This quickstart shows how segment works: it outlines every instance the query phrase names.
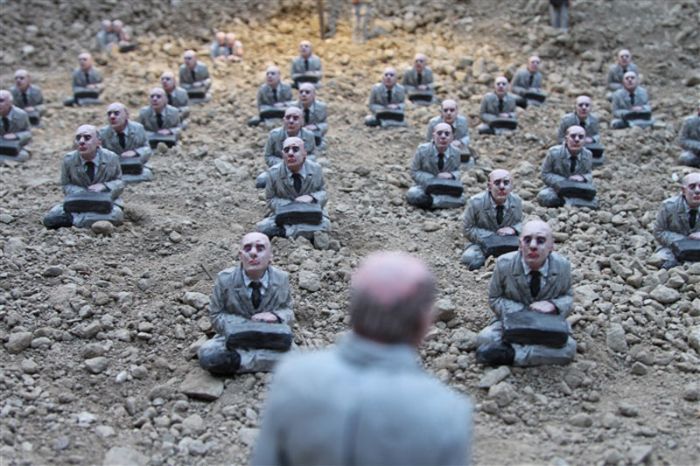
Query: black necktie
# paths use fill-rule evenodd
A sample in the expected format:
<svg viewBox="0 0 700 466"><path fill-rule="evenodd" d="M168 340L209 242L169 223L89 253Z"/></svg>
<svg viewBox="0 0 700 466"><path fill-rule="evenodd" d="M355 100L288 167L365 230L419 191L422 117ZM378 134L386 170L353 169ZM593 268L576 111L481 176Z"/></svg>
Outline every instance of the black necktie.
<svg viewBox="0 0 700 466"><path fill-rule="evenodd" d="M308 125L310 122L310 110L309 108L305 108L304 111L304 121L305 125Z"/></svg>
<svg viewBox="0 0 700 466"><path fill-rule="evenodd" d="M262 298L261 291L262 284L258 281L251 281L250 286L252 290L251 299L254 309L258 309L261 303Z"/></svg>
<svg viewBox="0 0 700 466"><path fill-rule="evenodd" d="M273 97L273 101L276 102L277 102L277 90L276 88L272 88Z"/></svg>
<svg viewBox="0 0 700 466"><path fill-rule="evenodd" d="M696 225L697 217L698 210L696 209L691 208L689 212L689 225L691 229L694 229Z"/></svg>
<svg viewBox="0 0 700 466"><path fill-rule="evenodd" d="M421 85L422 83L422 74L423 73L419 72L417 74L417 81L418 85Z"/></svg>
<svg viewBox="0 0 700 466"><path fill-rule="evenodd" d="M89 72L84 72L85 80L86 81L86 85L90 84Z"/></svg>
<svg viewBox="0 0 700 466"><path fill-rule="evenodd" d="M22 96L23 104L25 107L28 106L28 99L26 91L21 93Z"/></svg>
<svg viewBox="0 0 700 466"><path fill-rule="evenodd" d="M577 162L577 158L576 157L572 155L571 157L570 164L570 174L573 175L575 171Z"/></svg>
<svg viewBox="0 0 700 466"><path fill-rule="evenodd" d="M2 117L2 121L4 132L7 133L9 132L10 124L9 118L7 117Z"/></svg>
<svg viewBox="0 0 700 466"><path fill-rule="evenodd" d="M625 66L623 67L622 68L622 74L624 75L627 71L627 67Z"/></svg>
<svg viewBox="0 0 700 466"><path fill-rule="evenodd" d="M529 87L532 87L535 75L532 73L530 73L529 80Z"/></svg>
<svg viewBox="0 0 700 466"><path fill-rule="evenodd" d="M503 98L499 97L498 100L499 100L498 107L498 111L499 113L503 113L504 107L504 103Z"/></svg>
<svg viewBox="0 0 700 466"><path fill-rule="evenodd" d="M166 93L167 95L168 105L172 105L172 94L170 93Z"/></svg>
<svg viewBox="0 0 700 466"><path fill-rule="evenodd" d="M387 103L390 104L391 104L392 96L392 91L391 89L387 89Z"/></svg>
<svg viewBox="0 0 700 466"><path fill-rule="evenodd" d="M444 170L445 160L445 154L441 153L438 153L438 161L437 165L439 170L442 172L443 168Z"/></svg>
<svg viewBox="0 0 700 466"><path fill-rule="evenodd" d="M192 69L190 70L192 81L195 82L196 80L196 74L194 69Z"/></svg>
<svg viewBox="0 0 700 466"><path fill-rule="evenodd" d="M579 120L579 126L580 126L585 129L586 122L584 121L586 120Z"/></svg>
<svg viewBox="0 0 700 466"><path fill-rule="evenodd" d="M532 270L530 273L530 292L533 299L539 294L541 285L541 275L539 271Z"/></svg>
<svg viewBox="0 0 700 466"><path fill-rule="evenodd" d="M309 69L309 61L308 59L304 59L305 70L308 71Z"/></svg>
<svg viewBox="0 0 700 466"><path fill-rule="evenodd" d="M302 186L302 178L300 174L298 173L294 173L292 174L294 190L298 193L296 194L300 193Z"/></svg>
<svg viewBox="0 0 700 466"><path fill-rule="evenodd" d="M503 223L504 217L504 206L502 205L497 205L496 208L496 215L497 223L499 226Z"/></svg>
<svg viewBox="0 0 700 466"><path fill-rule="evenodd" d="M633 91L629 92L629 93L631 105L634 105L635 103L635 98L634 91Z"/></svg>
<svg viewBox="0 0 700 466"><path fill-rule="evenodd" d="M91 182L94 181L95 173L95 166L94 162L90 161L86 162L85 163L86 173L88 176Z"/></svg>
<svg viewBox="0 0 700 466"><path fill-rule="evenodd" d="M121 132L117 133L119 141L120 146L124 149L126 145L126 140L124 132Z"/></svg>
<svg viewBox="0 0 700 466"><path fill-rule="evenodd" d="M162 113L156 113L156 117L158 129L163 127L163 118L161 114Z"/></svg>

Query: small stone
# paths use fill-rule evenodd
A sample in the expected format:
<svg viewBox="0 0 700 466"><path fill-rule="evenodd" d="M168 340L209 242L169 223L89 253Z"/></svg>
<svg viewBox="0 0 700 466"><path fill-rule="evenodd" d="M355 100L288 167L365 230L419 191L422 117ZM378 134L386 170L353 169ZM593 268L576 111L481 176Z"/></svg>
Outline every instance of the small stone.
<svg viewBox="0 0 700 466"><path fill-rule="evenodd" d="M92 224L91 228L94 233L100 235L106 236L110 236L115 230L115 226L109 221L102 220L96 222Z"/></svg>
<svg viewBox="0 0 700 466"><path fill-rule="evenodd" d="M593 422L592 418L589 414L585 413L577 413L569 419L569 423L574 426L587 428L592 426Z"/></svg>
<svg viewBox="0 0 700 466"><path fill-rule="evenodd" d="M198 414L192 414L183 420L182 423L183 431L185 435L190 435L197 436L203 432L205 428L203 420Z"/></svg>
<svg viewBox="0 0 700 466"><path fill-rule="evenodd" d="M648 373L648 369L646 365L638 361L632 365L631 369L631 373L635 375L639 375L640 376L645 375Z"/></svg>
<svg viewBox="0 0 700 466"><path fill-rule="evenodd" d="M201 310L209 305L209 296L203 293L197 292L185 292L185 293L182 299L184 303L196 308L196 309Z"/></svg>
<svg viewBox="0 0 700 466"><path fill-rule="evenodd" d="M85 365L89 372L93 374L98 374L104 371L107 367L110 361L105 357L99 356L101 357L97 357L85 360Z"/></svg>
<svg viewBox="0 0 700 466"><path fill-rule="evenodd" d="M32 341L32 332L16 332L10 334L9 339L5 346L8 352L15 354L22 352L30 346Z"/></svg>
<svg viewBox="0 0 700 466"><path fill-rule="evenodd" d="M625 337L625 332L622 326L616 323L612 323L608 329L606 337L606 342L609 348L613 351L619 353L626 353L628 350L628 346Z"/></svg>
<svg viewBox="0 0 700 466"><path fill-rule="evenodd" d="M630 448L627 457L631 464L634 465L645 463L653 451L653 445L635 445Z"/></svg>
<svg viewBox="0 0 700 466"><path fill-rule="evenodd" d="M605 466L613 466L617 465L623 461L624 457L619 451L615 450L608 450L605 454L604 462Z"/></svg>
<svg viewBox="0 0 700 466"><path fill-rule="evenodd" d="M328 233L323 231L315 231L313 237L313 243L315 248L321 250L326 250L330 248L330 237Z"/></svg>
<svg viewBox="0 0 700 466"><path fill-rule="evenodd" d="M245 446L252 447L255 443L255 442L259 434L259 428L244 428L239 429L238 437L242 442Z"/></svg>
<svg viewBox="0 0 700 466"><path fill-rule="evenodd" d="M42 272L42 276L49 278L56 277L60 276L63 272L64 271L62 267L58 266L51 266L47 268Z"/></svg>
<svg viewBox="0 0 700 466"><path fill-rule="evenodd" d="M639 415L639 411L636 406L625 402L623 402L618 405L618 413L625 417L636 417Z"/></svg>
<svg viewBox="0 0 700 466"><path fill-rule="evenodd" d="M237 171L236 167L230 163L224 160L220 159L215 159L214 164L217 170L220 174L225 175L231 174Z"/></svg>
<svg viewBox="0 0 700 466"><path fill-rule="evenodd" d="M83 411L77 415L77 424L81 427L87 427L90 425L97 419L95 415L86 411Z"/></svg>
<svg viewBox="0 0 700 466"><path fill-rule="evenodd" d="M171 242L176 244L181 242L183 238L181 234L175 231L172 231L168 237Z"/></svg>
<svg viewBox="0 0 700 466"><path fill-rule="evenodd" d="M313 292L319 291L321 289L320 278L316 273L308 271L302 270L299 274L299 287L308 291Z"/></svg>
<svg viewBox="0 0 700 466"><path fill-rule="evenodd" d="M654 288L650 294L651 298L662 304L672 304L680 299L680 293L676 290L668 287L664 285L659 285L655 288Z"/></svg>
<svg viewBox="0 0 700 466"><path fill-rule="evenodd" d="M700 326L689 327L687 335L688 344L698 353L700 353Z"/></svg>
<svg viewBox="0 0 700 466"><path fill-rule="evenodd" d="M112 447L106 454L103 460L102 466L145 466L148 462L148 458L139 452L129 447Z"/></svg>
<svg viewBox="0 0 700 466"><path fill-rule="evenodd" d="M0 214L0 222L4 223L5 224L9 224L13 222L15 220L14 217L8 214Z"/></svg>
<svg viewBox="0 0 700 466"><path fill-rule="evenodd" d="M187 446L190 455L195 456L204 456L208 449L206 445L199 439L190 441Z"/></svg>
<svg viewBox="0 0 700 466"><path fill-rule="evenodd" d="M683 395L683 399L687 401L695 402L696 401L700 401L700 386L696 383L688 383L684 388Z"/></svg>
<svg viewBox="0 0 700 466"><path fill-rule="evenodd" d="M448 322L456 317L456 308L452 301L448 299L441 299L436 302L435 307L437 311L437 320L445 322Z"/></svg>
<svg viewBox="0 0 700 466"><path fill-rule="evenodd" d="M112 427L105 425L100 425L95 428L95 432L99 437L103 438L107 438L115 435L115 431Z"/></svg>
<svg viewBox="0 0 700 466"><path fill-rule="evenodd" d="M507 366L501 366L497 368L492 370L491 370L482 376L478 384L478 388L489 388L501 382L511 375L511 369Z"/></svg>
<svg viewBox="0 0 700 466"><path fill-rule="evenodd" d="M439 223L431 221L428 221L424 222L423 227L424 231L429 232L433 232L438 230L441 228Z"/></svg>
<svg viewBox="0 0 700 466"><path fill-rule="evenodd" d="M40 366L35 362L31 359L24 359L21 363L21 367L22 371L28 374L34 374L38 372L40 368Z"/></svg>
<svg viewBox="0 0 700 466"><path fill-rule="evenodd" d="M197 367L190 372L180 386L180 391L190 397L207 401L212 401L217 399L222 395L224 388L224 381L213 376L207 371Z"/></svg>
<svg viewBox="0 0 700 466"><path fill-rule="evenodd" d="M490 387L489 390L488 397L493 399L497 403L499 407L503 407L507 406L512 403L515 397L515 390L509 383L505 382L501 382L497 384Z"/></svg>
<svg viewBox="0 0 700 466"><path fill-rule="evenodd" d="M70 446L70 439L66 436L60 436L54 440L53 445L52 445L54 450L58 451L62 451L66 449Z"/></svg>

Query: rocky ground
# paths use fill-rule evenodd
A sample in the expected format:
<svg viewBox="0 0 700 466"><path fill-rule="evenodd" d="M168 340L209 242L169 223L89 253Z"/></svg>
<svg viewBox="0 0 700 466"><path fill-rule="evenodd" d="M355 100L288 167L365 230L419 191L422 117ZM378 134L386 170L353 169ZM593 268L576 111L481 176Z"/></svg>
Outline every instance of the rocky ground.
<svg viewBox="0 0 700 466"><path fill-rule="evenodd" d="M698 1L575 1L570 35L548 29L545 3L534 0L499 4L478 0L446 3L381 1L378 36L365 45L352 44L349 25L342 21L337 37L315 45L327 71L319 97L330 103L330 147L323 158L333 231L327 250L315 250L307 241L274 240L276 264L291 273L297 309L296 341L303 348L325 347L347 328L345 308L348 277L361 257L379 248L407 249L429 261L440 281L440 319L421 351L426 368L442 380L471 397L477 406L475 454L477 464L698 464L700 460L700 265L686 265L667 271L659 269L651 229L658 202L676 191L685 169L675 165L679 124L698 99ZM245 464L256 434L269 376L264 374L217 380L202 374L193 355L210 330L206 308L215 273L235 262L237 240L263 216L265 202L252 180L263 166L264 129L244 126L254 109L254 93L267 63L278 62L285 71L300 39L317 36L317 21L298 21L310 2L228 2L252 13L244 15L221 2L176 2L157 9L151 1L127 3L116 15L117 1L87 9L88 2L22 2L0 2L1 15L9 33L2 38L0 82L8 87L13 69L22 63L31 70L50 104L43 128L35 130L32 159L26 164L0 167L0 341L0 464ZM474 364L474 337L490 318L485 295L493 264L471 273L458 263L464 244L460 211L422 212L404 204L411 158L435 109L410 108L408 128L385 131L363 127L368 91L386 65L406 67L417 50L429 54L443 97L456 96L475 127L479 101L498 71L512 72L534 51L542 56L550 98L546 106L523 111L517 133L499 138L471 136L480 157L477 167L462 175L469 195L482 191L491 167L513 169L527 214L545 217L556 231L557 248L573 262L576 302L571 320L580 351L572 366L528 369L484 369ZM181 147L154 155L155 182L129 186L125 194L127 223L99 234L86 230L45 231L39 220L61 198L57 169L79 123L104 123L104 108L63 108L60 103L69 90L68 76L81 40L91 40L99 19L111 13L133 25L142 49L138 54L97 59L108 84L104 101L121 100L136 114L163 69L175 69L185 47L206 51L213 28L236 30L247 48L243 64L210 67L214 78L214 101L196 108ZM541 208L532 202L540 187L539 164L554 140L559 117L573 107L573 96L590 91L601 117L609 163L594 172L602 206L598 211ZM608 131L610 113L603 84L607 64L622 45L631 48L642 71L659 123L651 130ZM66 40L47 40L60 31Z"/></svg>

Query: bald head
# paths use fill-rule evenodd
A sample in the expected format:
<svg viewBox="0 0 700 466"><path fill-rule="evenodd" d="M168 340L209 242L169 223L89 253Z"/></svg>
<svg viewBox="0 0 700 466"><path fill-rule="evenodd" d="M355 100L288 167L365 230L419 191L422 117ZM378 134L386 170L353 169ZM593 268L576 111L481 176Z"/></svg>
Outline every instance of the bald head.
<svg viewBox="0 0 700 466"><path fill-rule="evenodd" d="M700 172L693 172L684 176L682 181L681 192L690 208L698 208L700 205Z"/></svg>
<svg viewBox="0 0 700 466"><path fill-rule="evenodd" d="M504 205L508 196L513 191L513 181L510 172L504 169L495 169L489 174L487 186L492 199L498 205Z"/></svg>
<svg viewBox="0 0 700 466"><path fill-rule="evenodd" d="M243 269L250 279L255 280L259 280L266 272L273 256L269 239L266 235L256 232L245 234L240 243L239 252L239 258Z"/></svg>
<svg viewBox="0 0 700 466"><path fill-rule="evenodd" d="M623 86L626 90L631 91L635 90L638 84L638 76L636 72L632 71L627 71L623 76Z"/></svg>
<svg viewBox="0 0 700 466"><path fill-rule="evenodd" d="M527 66L528 70L532 73L537 72L541 63L540 57L536 55L532 55L534 56L529 57Z"/></svg>
<svg viewBox="0 0 700 466"><path fill-rule="evenodd" d="M167 97L164 89L159 87L155 87L150 90L149 95L149 99L150 105L155 111L160 112L167 104Z"/></svg>
<svg viewBox="0 0 700 466"><path fill-rule="evenodd" d="M415 55L414 60L414 69L418 72L423 72L427 64L427 56L421 53L419 53Z"/></svg>
<svg viewBox="0 0 700 466"><path fill-rule="evenodd" d="M552 231L550 226L542 220L536 219L527 222L524 226L520 236L520 251L525 262L531 270L538 270L543 266L553 249L554 244Z"/></svg>
<svg viewBox="0 0 700 466"><path fill-rule="evenodd" d="M184 52L183 57L184 62L185 66L189 69L194 69L197 63L197 55L195 51L190 49Z"/></svg>
<svg viewBox="0 0 700 466"><path fill-rule="evenodd" d="M458 105L456 101L452 99L447 99L442 102L441 107L441 116L444 122L448 123L452 125L456 121L458 114Z"/></svg>
<svg viewBox="0 0 700 466"><path fill-rule="evenodd" d="M86 52L84 52L79 54L78 59L80 68L84 71L88 71L92 68L93 64L93 59L90 53Z"/></svg>
<svg viewBox="0 0 700 466"><path fill-rule="evenodd" d="M13 105L13 98L11 93L7 90L0 90L0 114L4 117L8 115Z"/></svg>
<svg viewBox="0 0 700 466"><path fill-rule="evenodd" d="M297 107L290 107L285 110L283 125L288 135L296 136L303 125L303 114L301 109Z"/></svg>
<svg viewBox="0 0 700 466"><path fill-rule="evenodd" d="M307 108L312 105L315 100L315 86L310 83L301 83L299 86L299 100L301 101L305 108Z"/></svg>
<svg viewBox="0 0 700 466"><path fill-rule="evenodd" d="M444 153L454 139L453 130L451 125L443 122L444 123L439 123L434 127L433 134L433 141L439 153Z"/></svg>
<svg viewBox="0 0 700 466"><path fill-rule="evenodd" d="M299 46L299 50L300 56L306 59L308 59L312 54L312 43L307 40L305 40L300 42Z"/></svg>
<svg viewBox="0 0 700 466"><path fill-rule="evenodd" d="M177 82L174 74L170 71L166 71L160 76L160 81L163 88L168 93L173 91L177 85Z"/></svg>
<svg viewBox="0 0 700 466"><path fill-rule="evenodd" d="M215 37L216 41L219 45L223 45L225 44L226 34L225 32L219 31L220 32L216 32Z"/></svg>
<svg viewBox="0 0 700 466"><path fill-rule="evenodd" d="M499 76L494 80L494 85L495 93L500 96L505 95L507 91L508 87L508 79L504 76Z"/></svg>
<svg viewBox="0 0 700 466"><path fill-rule="evenodd" d="M270 86L275 87L279 84L280 80L280 72L279 68L275 65L267 66L266 73L266 83Z"/></svg>
<svg viewBox="0 0 700 466"><path fill-rule="evenodd" d="M17 69L14 75L15 86L22 91L26 91L29 86L31 82L31 79L29 74L26 70L22 69Z"/></svg>
<svg viewBox="0 0 700 466"><path fill-rule="evenodd" d="M97 130L95 126L91 125L82 125L75 131L75 144L76 142L78 152L83 159L89 161L94 159L98 148L100 144L100 142L97 136Z"/></svg>
<svg viewBox="0 0 700 466"><path fill-rule="evenodd" d="M114 102L109 105L107 109L107 115L110 126L118 133L123 131L126 126L128 122L128 110L122 103L118 102Z"/></svg>
<svg viewBox="0 0 700 466"><path fill-rule="evenodd" d="M390 89L396 84L397 80L397 75L396 71L393 67L389 67L384 70L383 75L382 81L385 86Z"/></svg>
<svg viewBox="0 0 700 466"><path fill-rule="evenodd" d="M625 67L631 63L632 57L631 53L628 49L623 49L618 52L618 62L621 66Z"/></svg>

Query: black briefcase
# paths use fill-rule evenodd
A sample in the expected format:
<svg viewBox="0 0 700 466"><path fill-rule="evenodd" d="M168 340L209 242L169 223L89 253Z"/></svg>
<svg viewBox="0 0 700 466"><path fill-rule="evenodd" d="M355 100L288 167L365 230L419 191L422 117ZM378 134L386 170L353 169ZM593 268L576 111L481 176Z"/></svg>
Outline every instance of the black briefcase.
<svg viewBox="0 0 700 466"><path fill-rule="evenodd" d="M76 101L80 99L92 99L96 100L99 99L99 92L98 90L90 89L84 89L86 90L82 90L74 92L74 98Z"/></svg>
<svg viewBox="0 0 700 466"><path fill-rule="evenodd" d="M21 150L21 145L18 139L11 140L0 137L0 155L14 157L18 156Z"/></svg>
<svg viewBox="0 0 700 466"><path fill-rule="evenodd" d="M228 350L245 349L264 349L280 351L288 351L291 347L293 339L291 329L287 324L259 322L250 321L242 324L236 324L234 329L227 337L226 342L226 346Z"/></svg>
<svg viewBox="0 0 700 466"><path fill-rule="evenodd" d="M458 197L462 196L464 189L461 180L444 179L440 178L435 178L426 183L425 190L426 194L433 195L446 195Z"/></svg>
<svg viewBox="0 0 700 466"><path fill-rule="evenodd" d="M113 202L110 194L105 192L95 192L86 191L78 193L70 194L65 196L63 206L65 212L72 213L82 213L91 212L103 214L109 214L112 210L113 206Z"/></svg>
<svg viewBox="0 0 700 466"><path fill-rule="evenodd" d="M542 103L546 100L546 96L544 93L533 91L528 91L522 96L529 101L533 101L538 103Z"/></svg>
<svg viewBox="0 0 700 466"><path fill-rule="evenodd" d="M306 224L317 225L321 224L323 215L321 206L317 203L292 202L277 209L275 216L275 223L279 226L287 225Z"/></svg>
<svg viewBox="0 0 700 466"><path fill-rule="evenodd" d="M497 257L506 253L518 250L519 246L519 239L517 235L507 235L503 236L495 234L484 239L482 245L485 256L493 256Z"/></svg>
<svg viewBox="0 0 700 466"><path fill-rule="evenodd" d="M375 117L379 120L386 120L397 121L401 122L404 121L404 115L402 111L386 109L380 111L376 113Z"/></svg>
<svg viewBox="0 0 700 466"><path fill-rule="evenodd" d="M285 109L283 108L279 109L276 108L272 109L267 109L260 112L260 118L264 120L265 119L281 119L283 118L285 113Z"/></svg>
<svg viewBox="0 0 700 466"><path fill-rule="evenodd" d="M125 53L133 51L137 49L137 44L124 44L118 46L118 51L121 53Z"/></svg>
<svg viewBox="0 0 700 466"><path fill-rule="evenodd" d="M696 262L700 261L700 240L684 239L672 243L671 250L677 259L682 262Z"/></svg>
<svg viewBox="0 0 700 466"><path fill-rule="evenodd" d="M588 183L569 180L565 180L558 183L555 190L560 197L571 198L578 198L588 200L594 200L596 195L596 189L592 184Z"/></svg>
<svg viewBox="0 0 700 466"><path fill-rule="evenodd" d="M433 94L431 93L413 93L408 96L410 101L415 102L428 103L432 102L433 98Z"/></svg>
<svg viewBox="0 0 700 466"><path fill-rule="evenodd" d="M497 118L489 123L489 126L493 129L500 129L513 130L517 129L517 120L510 118Z"/></svg>
<svg viewBox="0 0 700 466"><path fill-rule="evenodd" d="M160 142L164 143L167 147L171 147L175 146L177 142L177 138L175 134L167 134L167 135L156 133L152 133L154 134L150 135L148 141L151 148L155 149Z"/></svg>
<svg viewBox="0 0 700 466"><path fill-rule="evenodd" d="M641 120L651 120L651 112L649 111L631 111L624 115L623 119L626 121Z"/></svg>
<svg viewBox="0 0 700 466"><path fill-rule="evenodd" d="M120 157L120 162L122 174L127 175L141 175L143 172L143 165L138 157Z"/></svg>
<svg viewBox="0 0 700 466"><path fill-rule="evenodd" d="M604 152L604 148L602 144L598 143L592 143L585 146L585 148L589 150L592 154L593 159L597 159L602 158Z"/></svg>
<svg viewBox="0 0 700 466"><path fill-rule="evenodd" d="M32 111L28 111L27 114L31 125L34 126L38 126L40 123L40 115L38 111L34 110Z"/></svg>
<svg viewBox="0 0 700 466"><path fill-rule="evenodd" d="M319 76L303 75L294 79L294 80L297 84L304 83L309 83L316 84L319 80Z"/></svg>
<svg viewBox="0 0 700 466"><path fill-rule="evenodd" d="M205 99L206 95L206 89L202 88L194 88L192 89L188 89L187 92L189 98L192 99Z"/></svg>
<svg viewBox="0 0 700 466"><path fill-rule="evenodd" d="M553 347L563 347L566 343L569 336L569 326L565 319L558 315L546 314L534 311L520 311L522 312L509 313L502 315L503 332L503 340L507 342L528 345L541 345Z"/></svg>

